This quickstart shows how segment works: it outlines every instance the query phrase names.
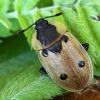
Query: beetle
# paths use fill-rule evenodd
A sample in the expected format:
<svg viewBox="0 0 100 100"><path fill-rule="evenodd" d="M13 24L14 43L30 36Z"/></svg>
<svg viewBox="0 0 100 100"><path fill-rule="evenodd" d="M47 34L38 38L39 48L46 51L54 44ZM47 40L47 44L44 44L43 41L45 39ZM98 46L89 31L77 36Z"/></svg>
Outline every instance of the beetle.
<svg viewBox="0 0 100 100"><path fill-rule="evenodd" d="M54 82L62 88L66 90L68 90L72 92L76 92L81 91L88 87L91 84L93 76L93 70L92 63L89 56L86 51L88 50L89 44L87 43L81 45L81 44L72 34L68 32L65 25L59 22L52 22L50 23L46 20L44 19L51 17L59 16L63 14L61 12L52 16L48 16L43 18L38 19L38 20L27 28L19 32L20 33L24 32L25 31L33 25L35 25L36 32L33 34L32 41L32 46L35 50L39 50L38 55L40 61L43 67L42 69L41 67L41 72L45 73L46 72L51 78Z"/></svg>

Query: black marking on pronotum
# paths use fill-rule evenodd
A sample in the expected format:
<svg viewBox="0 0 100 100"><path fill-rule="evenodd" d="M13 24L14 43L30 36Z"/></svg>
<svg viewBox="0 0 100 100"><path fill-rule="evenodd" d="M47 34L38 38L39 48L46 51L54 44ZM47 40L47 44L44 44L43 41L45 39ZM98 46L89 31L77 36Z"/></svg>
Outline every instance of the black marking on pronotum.
<svg viewBox="0 0 100 100"><path fill-rule="evenodd" d="M68 37L65 35L63 35L61 39L65 42L68 42Z"/></svg>
<svg viewBox="0 0 100 100"><path fill-rule="evenodd" d="M54 53L58 53L56 52L60 53L62 49L62 45L61 41L64 40L62 41L67 42L68 41L68 37L65 35L63 35L61 39L57 42L48 48L46 49Z"/></svg>
<svg viewBox="0 0 100 100"><path fill-rule="evenodd" d="M48 48L48 50L49 50L54 53L58 53L56 52L60 53L62 49L62 47L61 40L57 42Z"/></svg>
<svg viewBox="0 0 100 100"><path fill-rule="evenodd" d="M60 79L63 80L67 79L68 75L67 77L67 74L64 73L60 75Z"/></svg>
<svg viewBox="0 0 100 100"><path fill-rule="evenodd" d="M37 25L35 26L38 27L37 32L37 39L45 46L51 43L58 38L59 34L60 35L57 31L55 26L48 23L47 22L46 20L42 19L40 23ZM46 22L45 23L45 21L46 21Z"/></svg>
<svg viewBox="0 0 100 100"><path fill-rule="evenodd" d="M79 61L78 66L81 67L79 68L84 67L85 63L84 61Z"/></svg>
<svg viewBox="0 0 100 100"><path fill-rule="evenodd" d="M42 51L42 55L45 57L49 56L48 55L48 53L46 49L43 49Z"/></svg>
<svg viewBox="0 0 100 100"><path fill-rule="evenodd" d="M82 44L82 45L86 51L88 50L89 46L89 44L87 43L86 43Z"/></svg>

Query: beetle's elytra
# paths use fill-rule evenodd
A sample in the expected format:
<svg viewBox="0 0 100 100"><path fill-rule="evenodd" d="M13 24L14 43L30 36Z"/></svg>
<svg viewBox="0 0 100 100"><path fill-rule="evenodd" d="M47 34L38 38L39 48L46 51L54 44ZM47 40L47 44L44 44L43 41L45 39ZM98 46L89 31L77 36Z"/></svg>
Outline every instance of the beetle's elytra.
<svg viewBox="0 0 100 100"><path fill-rule="evenodd" d="M39 50L38 57L39 55L39 59L42 65L48 74L54 82L64 89L68 90L72 92L80 91L84 89L90 85L93 77L93 70L91 61L86 51L88 48L88 43L81 45L78 41L72 34L68 32L65 26L66 25L60 24L62 23L56 22L48 23L48 21L44 19L47 18L61 15L63 13L59 13L53 16L50 16L37 20L34 25L35 25L36 33L33 34L32 43L32 45L35 50ZM23 32L27 29L23 30L21 31ZM45 73L44 71L41 72ZM30 26L27 28L28 29Z"/></svg>

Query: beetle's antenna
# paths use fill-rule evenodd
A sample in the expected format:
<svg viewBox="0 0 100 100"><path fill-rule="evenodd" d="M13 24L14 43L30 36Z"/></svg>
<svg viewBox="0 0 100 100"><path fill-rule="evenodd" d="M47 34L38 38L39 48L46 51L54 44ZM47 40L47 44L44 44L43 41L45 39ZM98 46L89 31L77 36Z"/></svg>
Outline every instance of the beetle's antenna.
<svg viewBox="0 0 100 100"><path fill-rule="evenodd" d="M18 34L23 33L27 30L34 25L36 25L34 23L30 25L30 26L23 30L18 31Z"/></svg>
<svg viewBox="0 0 100 100"><path fill-rule="evenodd" d="M34 23L30 25L30 26L23 30L18 31L18 34L23 33L27 30L34 25L36 25ZM58 13L54 15L45 17L43 19L51 17L59 16L62 15L62 12Z"/></svg>
<svg viewBox="0 0 100 100"><path fill-rule="evenodd" d="M43 19L51 17L59 16L63 14L62 12L58 13L54 15L45 17Z"/></svg>

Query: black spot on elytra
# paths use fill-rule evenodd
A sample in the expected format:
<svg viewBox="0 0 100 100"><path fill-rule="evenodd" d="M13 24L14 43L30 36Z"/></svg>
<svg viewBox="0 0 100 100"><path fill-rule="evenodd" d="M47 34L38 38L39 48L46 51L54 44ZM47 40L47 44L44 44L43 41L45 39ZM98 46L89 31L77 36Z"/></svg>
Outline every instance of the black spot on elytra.
<svg viewBox="0 0 100 100"><path fill-rule="evenodd" d="M46 49L43 49L42 51L42 55L45 57L49 56L48 55L48 53Z"/></svg>
<svg viewBox="0 0 100 100"><path fill-rule="evenodd" d="M60 79L63 80L67 79L68 75L67 77L67 74L64 73L60 75Z"/></svg>
<svg viewBox="0 0 100 100"><path fill-rule="evenodd" d="M79 61L78 65L80 68L84 67L85 63L85 61Z"/></svg>
<svg viewBox="0 0 100 100"><path fill-rule="evenodd" d="M68 38L65 34L64 36L63 34L62 39L64 42L68 42L69 39Z"/></svg>

